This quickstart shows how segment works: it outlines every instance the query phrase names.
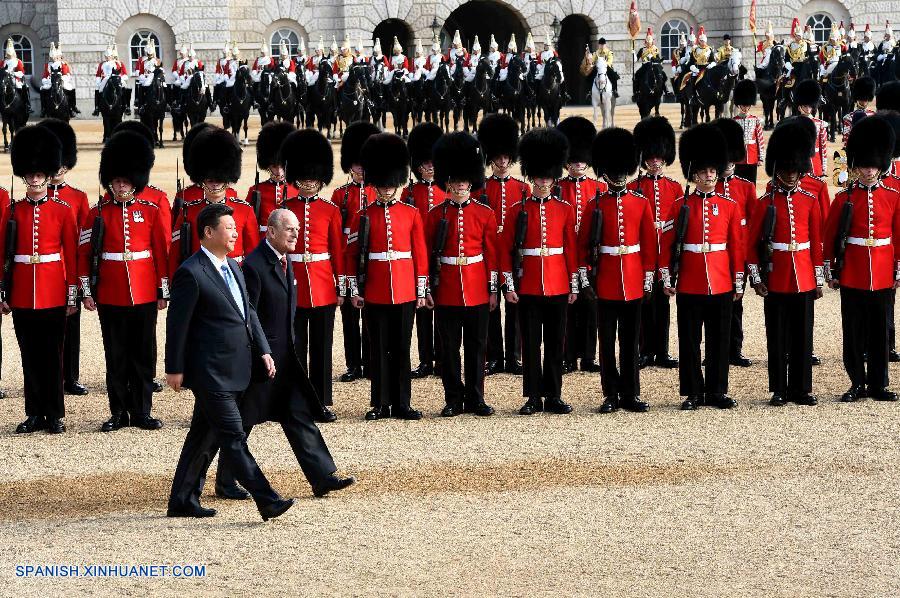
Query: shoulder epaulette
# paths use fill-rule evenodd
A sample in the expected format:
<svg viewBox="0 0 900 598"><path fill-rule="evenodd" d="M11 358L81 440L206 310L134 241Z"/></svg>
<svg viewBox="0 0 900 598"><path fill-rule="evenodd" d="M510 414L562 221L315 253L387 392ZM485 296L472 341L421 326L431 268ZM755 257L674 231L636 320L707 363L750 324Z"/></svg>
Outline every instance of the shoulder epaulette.
<svg viewBox="0 0 900 598"><path fill-rule="evenodd" d="M250 204L246 201L245 200L238 197L228 197L227 199L231 201L233 203L244 205L252 208L251 204Z"/></svg>
<svg viewBox="0 0 900 598"><path fill-rule="evenodd" d="M680 186L682 185L678 182L678 181L671 177L667 175L661 175L660 177L661 179L665 179L674 183Z"/></svg>
<svg viewBox="0 0 900 598"><path fill-rule="evenodd" d="M149 206L154 208L158 208L158 205L146 200L140 198L136 198L134 202L145 206Z"/></svg>
<svg viewBox="0 0 900 598"><path fill-rule="evenodd" d="M333 202L329 199L325 198L320 198L323 203L326 203L334 207L339 209L339 206ZM297 195L293 198L288 198L291 199L296 199Z"/></svg>
<svg viewBox="0 0 900 598"><path fill-rule="evenodd" d="M648 199L639 189L635 188L636 189L628 189L629 192L633 195L642 199Z"/></svg>
<svg viewBox="0 0 900 598"><path fill-rule="evenodd" d="M50 200L48 201L52 201L62 205L68 208L70 208L71 207L69 203L59 198L54 196L54 197L47 198Z"/></svg>
<svg viewBox="0 0 900 598"><path fill-rule="evenodd" d="M554 195L550 197L552 198L550 199L555 200L565 204L565 205L572 206L572 204L566 200L561 198L561 197Z"/></svg>
<svg viewBox="0 0 900 598"><path fill-rule="evenodd" d="M801 195L805 195L809 197L814 200L816 200L817 199L815 195L806 190L801 188L798 186L797 190Z"/></svg>
<svg viewBox="0 0 900 598"><path fill-rule="evenodd" d="M153 189L156 191L163 193L165 193L162 189L156 186L151 184L148 184L144 187Z"/></svg>
<svg viewBox="0 0 900 598"><path fill-rule="evenodd" d="M752 181L749 180L738 175L733 175L734 177L735 178L746 183L753 184Z"/></svg>
<svg viewBox="0 0 900 598"><path fill-rule="evenodd" d="M480 197L478 198L471 198L471 201L478 205L493 211L493 207L492 209L489 204L482 201L481 201Z"/></svg>

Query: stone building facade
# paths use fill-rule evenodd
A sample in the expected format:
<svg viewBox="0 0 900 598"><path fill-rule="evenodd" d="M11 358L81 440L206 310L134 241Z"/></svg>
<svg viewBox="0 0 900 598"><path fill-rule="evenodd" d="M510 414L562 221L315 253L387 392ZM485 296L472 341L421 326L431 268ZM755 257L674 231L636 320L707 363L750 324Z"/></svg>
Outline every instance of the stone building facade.
<svg viewBox="0 0 900 598"><path fill-rule="evenodd" d="M209 70L226 42L237 42L245 57L254 58L263 42L275 47L283 37L292 45L300 38L313 47L322 38L327 48L334 37L340 45L346 35L355 46L361 42L370 50L376 35L388 54L395 34L411 55L417 39L427 48L436 33L446 49L457 27L468 47L477 33L485 51L492 32L504 50L511 35L515 35L521 51L527 31L532 33L540 49L548 34L556 38L574 102L582 103L590 84L578 75L578 65L587 44L593 49L599 36L605 36L616 54L616 68L622 77L620 104L629 102L632 43L625 26L629 0L438 0L45 0L1 0L0 5L0 41L11 37L29 69L36 71L33 84L36 88L51 41L59 43L77 78L79 105L86 114L90 112L95 70L107 45L116 43L121 57L135 56L141 40L153 38L167 67L174 61L177 47L191 42ZM714 47L727 32L744 51L746 63L752 61L752 43L747 21L751 0L637 0L643 29L635 43L639 47L649 25L665 55L676 42L680 32L703 25ZM757 27L761 35L770 20L779 39L787 36L793 16L811 24L818 34L826 36L832 22L854 23L859 33L870 22L877 41L885 31L885 19L900 22L900 3L883 0L758 0Z"/></svg>

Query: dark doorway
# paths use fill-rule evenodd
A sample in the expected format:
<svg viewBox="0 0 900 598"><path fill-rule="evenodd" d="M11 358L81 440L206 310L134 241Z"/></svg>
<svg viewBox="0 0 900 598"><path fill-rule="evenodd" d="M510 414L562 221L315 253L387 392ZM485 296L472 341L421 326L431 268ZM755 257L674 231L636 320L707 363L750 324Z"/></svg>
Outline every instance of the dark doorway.
<svg viewBox="0 0 900 598"><path fill-rule="evenodd" d="M455 30L459 30L464 47L469 50L477 34L483 53L487 53L491 33L495 36L501 51L505 50L511 36L515 35L518 48L522 49L527 31L524 19L509 6L494 0L471 0L460 6L450 14L444 22L441 34L441 44L443 49L448 48L451 44Z"/></svg>
<svg viewBox="0 0 900 598"><path fill-rule="evenodd" d="M373 44L375 39L380 39L382 53L386 56L392 56L393 39L396 36L402 47L405 55L410 56L414 46L411 29L405 21L391 18L393 19L387 19L378 24L373 33Z"/></svg>
<svg viewBox="0 0 900 598"><path fill-rule="evenodd" d="M563 19L557 48L563 68L568 92L571 97L569 104L580 105L590 104L586 95L590 88L590 81L580 73L580 67L583 60L586 46L593 50L596 32L587 17L577 14L570 15Z"/></svg>

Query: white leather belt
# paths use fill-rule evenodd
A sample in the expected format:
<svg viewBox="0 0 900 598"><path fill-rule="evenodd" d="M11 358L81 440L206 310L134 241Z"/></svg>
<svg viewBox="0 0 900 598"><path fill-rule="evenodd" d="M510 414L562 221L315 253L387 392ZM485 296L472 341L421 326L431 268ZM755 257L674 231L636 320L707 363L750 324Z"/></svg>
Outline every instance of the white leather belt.
<svg viewBox="0 0 900 598"><path fill-rule="evenodd" d="M299 262L306 263L330 260L330 253L326 252L324 253L314 253L292 254L288 256L291 262Z"/></svg>
<svg viewBox="0 0 900 598"><path fill-rule="evenodd" d="M441 256L440 261L443 264L463 266L482 262L484 258L483 254L472 256L467 256L449 257Z"/></svg>
<svg viewBox="0 0 900 598"><path fill-rule="evenodd" d="M702 244L684 244L683 249L688 252L697 253L705 253L723 251L727 249L727 243L709 244L711 243L704 243Z"/></svg>
<svg viewBox="0 0 900 598"><path fill-rule="evenodd" d="M797 243L796 242L790 243L772 243L772 249L776 251L791 252L806 250L810 249L811 245L808 241L807 242Z"/></svg>
<svg viewBox="0 0 900 598"><path fill-rule="evenodd" d="M542 248L525 248L520 251L522 256L546 256L559 255L563 253L563 247L544 247Z"/></svg>
<svg viewBox="0 0 900 598"><path fill-rule="evenodd" d="M37 253L30 255L14 255L14 263L23 263L32 264L58 262L62 259L60 253L44 254L38 254Z"/></svg>
<svg viewBox="0 0 900 598"><path fill-rule="evenodd" d="M101 252L101 259L109 261L128 261L151 258L151 252L148 250L134 252L128 251L123 253Z"/></svg>
<svg viewBox="0 0 900 598"><path fill-rule="evenodd" d="M606 246L600 246L600 253L610 255L625 255L639 252L641 248L640 243L635 245Z"/></svg>
<svg viewBox="0 0 900 598"><path fill-rule="evenodd" d="M368 258L375 261L392 261L404 259L411 259L412 255L410 251L389 251L387 252L370 252Z"/></svg>
<svg viewBox="0 0 900 598"><path fill-rule="evenodd" d="M892 242L892 237L880 239L874 238L868 238L848 237L847 242L849 244L868 247L877 247L890 245Z"/></svg>

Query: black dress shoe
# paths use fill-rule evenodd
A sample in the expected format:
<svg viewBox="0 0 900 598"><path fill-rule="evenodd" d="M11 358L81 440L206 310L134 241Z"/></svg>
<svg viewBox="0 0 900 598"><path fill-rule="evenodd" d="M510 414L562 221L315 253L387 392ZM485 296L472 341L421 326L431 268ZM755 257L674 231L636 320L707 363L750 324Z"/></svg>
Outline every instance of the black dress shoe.
<svg viewBox="0 0 900 598"><path fill-rule="evenodd" d="M47 432L51 434L59 434L64 433L66 429L64 424L61 418L49 418L47 421Z"/></svg>
<svg viewBox="0 0 900 598"><path fill-rule="evenodd" d="M159 430L164 424L158 419L147 415L133 418L132 417L131 426L146 430Z"/></svg>
<svg viewBox="0 0 900 598"><path fill-rule="evenodd" d="M220 498L230 500L247 500L251 498L251 495L243 489L237 486L233 486L227 487L216 484L215 489L215 495Z"/></svg>
<svg viewBox="0 0 900 598"><path fill-rule="evenodd" d="M365 420L375 420L389 418L391 417L391 408L388 404L388 406L375 407L369 410L365 415Z"/></svg>
<svg viewBox="0 0 900 598"><path fill-rule="evenodd" d="M332 474L324 479L324 480L312 486L314 496L318 497L322 497L331 492L341 490L347 488L355 483L355 478L351 476L344 478L338 477Z"/></svg>
<svg viewBox="0 0 900 598"><path fill-rule="evenodd" d="M263 520L266 521L276 518L282 515L294 505L294 499L282 499L270 504L259 508L259 512Z"/></svg>
<svg viewBox="0 0 900 598"><path fill-rule="evenodd" d="M80 396L87 395L89 391L85 386L76 381L77 382L68 383L64 385L64 391L66 395Z"/></svg>
<svg viewBox="0 0 900 598"><path fill-rule="evenodd" d="M889 362L894 363L900 362L900 353L899 353L895 350L890 350L889 355Z"/></svg>
<svg viewBox="0 0 900 598"><path fill-rule="evenodd" d="M750 367L752 364L751 360L747 358L741 354L738 354L731 357L729 361L730 364L737 367Z"/></svg>
<svg viewBox="0 0 900 598"><path fill-rule="evenodd" d="M110 432L129 426L129 416L127 412L122 413L114 413L101 427L101 432Z"/></svg>
<svg viewBox="0 0 900 598"><path fill-rule="evenodd" d="M805 394L794 395L790 400L795 403L799 405L809 406L813 406L817 405L818 401L816 396L809 393L803 393Z"/></svg>
<svg viewBox="0 0 900 598"><path fill-rule="evenodd" d="M410 373L411 378L415 379L419 379L424 378L432 374L434 371L432 364L422 363L417 368L413 369Z"/></svg>
<svg viewBox="0 0 900 598"><path fill-rule="evenodd" d="M638 359L638 365L639 369L643 369L651 365L652 361L652 357L648 355L641 355Z"/></svg>
<svg viewBox="0 0 900 598"><path fill-rule="evenodd" d="M399 419L413 421L421 420L422 416L422 412L411 408L412 407L394 407L392 410L391 417L395 419Z"/></svg>
<svg viewBox="0 0 900 598"><path fill-rule="evenodd" d="M868 392L868 396L874 400L879 401L888 401L892 402L898 400L898 395L895 393L887 390L883 388L870 388Z"/></svg>
<svg viewBox="0 0 900 598"><path fill-rule="evenodd" d="M563 374L567 374L573 372L577 370L577 363L574 361L563 361Z"/></svg>
<svg viewBox="0 0 900 598"><path fill-rule="evenodd" d="M595 373L600 371L600 366L595 361L591 360L582 360L580 367L581 371L590 372L595 372Z"/></svg>
<svg viewBox="0 0 900 598"><path fill-rule="evenodd" d="M40 416L29 416L26 420L19 424L16 428L15 432L18 434L26 434L45 429L46 427L46 421L44 417Z"/></svg>
<svg viewBox="0 0 900 598"><path fill-rule="evenodd" d="M320 423L329 423L333 422L337 420L337 415L327 406L323 406L321 410L316 415L313 420Z"/></svg>
<svg viewBox="0 0 900 598"><path fill-rule="evenodd" d="M451 405L446 405L440 413L440 417L454 417L462 413L462 409Z"/></svg>
<svg viewBox="0 0 900 598"><path fill-rule="evenodd" d="M493 415L495 412L494 408L486 403L482 402L474 406L471 410L471 412L480 417L487 417Z"/></svg>
<svg viewBox="0 0 900 598"><path fill-rule="evenodd" d="M556 414L567 414L571 413L573 409L572 406L566 403L559 398L553 397L555 398L546 398L544 402L544 411Z"/></svg>
<svg viewBox="0 0 900 598"><path fill-rule="evenodd" d="M851 386L841 397L840 402L855 402L864 396L865 392L863 386Z"/></svg>
<svg viewBox="0 0 900 598"><path fill-rule="evenodd" d="M775 392L772 396L769 402L770 406L782 406L786 405L787 401L783 393Z"/></svg>
<svg viewBox="0 0 900 598"><path fill-rule="evenodd" d="M811 355L811 364L815 366L821 365L821 359L814 353L812 354Z"/></svg>
<svg viewBox="0 0 900 598"><path fill-rule="evenodd" d="M504 370L508 373L515 375L522 375L523 371L523 367L521 363L516 361L511 362L506 362Z"/></svg>
<svg viewBox="0 0 900 598"><path fill-rule="evenodd" d="M618 397L607 397L604 402L598 410L599 413L603 414L616 412L619 408L618 401Z"/></svg>
<svg viewBox="0 0 900 598"><path fill-rule="evenodd" d="M164 386L161 382L157 380L153 380L152 383L152 392L155 393L160 393L164 390Z"/></svg>
<svg viewBox="0 0 900 598"><path fill-rule="evenodd" d="M170 506L167 510L166 517L192 518L202 518L213 517L216 513L216 509L206 508L198 505L182 508L175 508Z"/></svg>
<svg viewBox="0 0 900 598"><path fill-rule="evenodd" d="M435 362L432 373L433 376L441 378L442 374L442 366L441 362Z"/></svg>
<svg viewBox="0 0 900 598"><path fill-rule="evenodd" d="M715 407L721 409L731 409L737 405L736 401L727 395L723 394L711 394L706 397L705 402L707 406Z"/></svg>
<svg viewBox="0 0 900 598"><path fill-rule="evenodd" d="M658 367L666 369L673 369L678 368L679 363L678 359L674 358L667 354L663 354L656 357L654 364Z"/></svg>
<svg viewBox="0 0 900 598"><path fill-rule="evenodd" d="M350 369L339 377L339 381L344 382L352 382L362 377L362 373L361 369L357 368Z"/></svg>
<svg viewBox="0 0 900 598"><path fill-rule="evenodd" d="M703 404L702 397L696 396L690 396L684 400L681 406L681 410L697 410L699 406Z"/></svg>
<svg viewBox="0 0 900 598"><path fill-rule="evenodd" d="M639 396L632 397L622 397L620 404L621 408L631 412L648 412L650 407L649 404L641 400Z"/></svg>
<svg viewBox="0 0 900 598"><path fill-rule="evenodd" d="M1 390L0 391L0 399L5 399L7 395L6 395L5 391Z"/></svg>
<svg viewBox="0 0 900 598"><path fill-rule="evenodd" d="M502 361L497 360L486 362L485 371L485 375L488 376L496 374L503 372L503 368Z"/></svg>
<svg viewBox="0 0 900 598"><path fill-rule="evenodd" d="M543 410L543 403L542 399L538 398L531 398L520 408L519 413L521 415L530 415L544 411Z"/></svg>

